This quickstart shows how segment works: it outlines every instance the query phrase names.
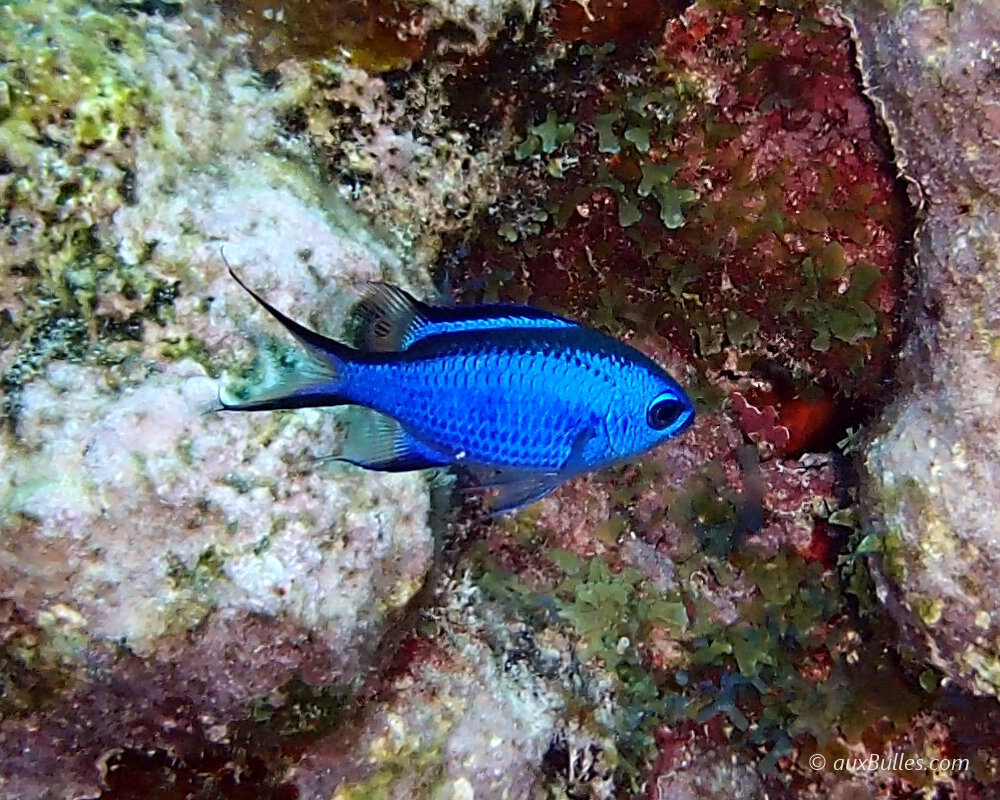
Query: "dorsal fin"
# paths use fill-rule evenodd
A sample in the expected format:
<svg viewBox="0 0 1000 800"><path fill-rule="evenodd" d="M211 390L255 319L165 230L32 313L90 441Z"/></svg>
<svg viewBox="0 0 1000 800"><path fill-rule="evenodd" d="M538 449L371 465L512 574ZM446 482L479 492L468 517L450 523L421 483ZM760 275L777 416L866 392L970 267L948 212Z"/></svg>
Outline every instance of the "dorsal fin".
<svg viewBox="0 0 1000 800"><path fill-rule="evenodd" d="M528 306L498 303L448 307L428 305L416 299L403 290L386 283L371 283L369 290L355 308L354 314L358 324L358 347L373 352L399 352L427 337L443 334L511 328L550 328L577 327L578 323L550 312Z"/></svg>
<svg viewBox="0 0 1000 800"><path fill-rule="evenodd" d="M355 314L359 322L359 347L374 352L397 352L406 349L419 335L419 330L428 323L424 313L426 306L403 290L388 283L371 283L369 290L355 308Z"/></svg>

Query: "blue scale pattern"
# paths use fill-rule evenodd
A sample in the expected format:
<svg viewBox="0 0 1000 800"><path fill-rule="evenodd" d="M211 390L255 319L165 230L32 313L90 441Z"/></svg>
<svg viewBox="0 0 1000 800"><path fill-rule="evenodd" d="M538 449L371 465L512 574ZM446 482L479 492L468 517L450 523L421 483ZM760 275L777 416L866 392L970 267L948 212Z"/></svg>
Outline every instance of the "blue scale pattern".
<svg viewBox="0 0 1000 800"><path fill-rule="evenodd" d="M418 439L444 444L471 464L553 470L563 468L581 431L590 431L592 438L587 447L587 459L602 463L614 460L620 451L609 432L618 431L619 445L627 444L627 429L617 417L633 414L623 401L631 386L661 380L662 370L630 348L632 358L624 358L623 344L586 328L555 327L495 331L489 338L475 333L455 333L419 341L392 360L357 359L345 377L353 400L394 417Z"/></svg>
<svg viewBox="0 0 1000 800"><path fill-rule="evenodd" d="M245 411L355 404L368 407L394 418L409 436L410 441L393 438L391 449L399 457L370 459L376 469L388 469L457 463L509 473L500 507L505 511L539 498L572 475L632 458L677 435L691 424L695 410L683 390L661 367L636 349L592 329L535 308L497 306L432 307L394 295L397 302L415 304L413 329L403 350L379 348L354 350L303 327L252 292L253 297L309 350L318 374L298 375L284 386L242 403L223 403L224 408ZM365 464L364 454L357 452L353 462ZM371 452L385 452L374 442Z"/></svg>

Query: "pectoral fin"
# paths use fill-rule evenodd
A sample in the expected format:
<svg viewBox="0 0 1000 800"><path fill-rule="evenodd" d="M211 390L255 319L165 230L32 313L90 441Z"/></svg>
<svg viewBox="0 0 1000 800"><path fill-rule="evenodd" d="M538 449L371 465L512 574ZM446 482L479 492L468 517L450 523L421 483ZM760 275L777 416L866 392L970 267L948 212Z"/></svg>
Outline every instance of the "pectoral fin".
<svg viewBox="0 0 1000 800"><path fill-rule="evenodd" d="M515 510L533 503L543 498L552 492L568 479L587 470L588 463L585 454L586 447L595 437L597 433L596 428L588 426L575 437L570 453L562 467L556 472L544 472L512 468L489 471L477 470L478 484L480 488L500 488L492 504L491 515L496 515Z"/></svg>
<svg viewBox="0 0 1000 800"><path fill-rule="evenodd" d="M560 470L560 474L563 480L591 469L592 460L587 458L586 449L590 442L597 437L597 427L589 426L582 430L576 435L569 455Z"/></svg>
<svg viewBox="0 0 1000 800"><path fill-rule="evenodd" d="M544 473L533 477L501 484L499 492L493 501L491 511L493 516L512 511L531 504L543 498L552 492L564 481L560 474Z"/></svg>

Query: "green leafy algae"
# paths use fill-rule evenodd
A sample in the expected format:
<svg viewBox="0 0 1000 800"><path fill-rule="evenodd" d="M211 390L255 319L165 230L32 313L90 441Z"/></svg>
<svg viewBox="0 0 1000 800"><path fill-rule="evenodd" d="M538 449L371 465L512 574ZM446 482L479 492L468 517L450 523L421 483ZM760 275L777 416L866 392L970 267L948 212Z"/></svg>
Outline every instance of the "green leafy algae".
<svg viewBox="0 0 1000 800"><path fill-rule="evenodd" d="M571 624L581 640L586 657L598 657L611 671L632 662L635 641L654 623L663 623L679 635L689 623L683 603L659 597L644 583L636 570L627 567L614 574L602 559L592 559L587 566L569 551L549 550L546 556L565 572L566 578L555 590L556 605L560 616Z"/></svg>
<svg viewBox="0 0 1000 800"><path fill-rule="evenodd" d="M555 582L533 585L482 560L479 582L484 591L513 605L537 628L555 624L574 634L577 655L614 678L617 692L611 732L617 748L609 757L621 785L638 786L645 762L655 751L653 732L659 723L705 723L719 714L732 726L734 743L765 753L757 767L765 774L775 770L778 759L796 747L822 747L841 731L852 743L880 719L887 717L904 726L921 703L918 690L900 683L895 666L880 649L856 654L857 627L844 610L853 608L871 625L886 625L863 555L842 556L837 569L829 569L787 548L765 555L743 540L753 514L745 507L756 500L728 489L721 465L710 465L669 498L669 516L686 534L674 562L676 588L659 592L637 569L602 558L585 559L526 535L519 541L559 571ZM669 662L649 660L665 630L671 640ZM873 679L893 687L894 697L875 698L869 689ZM719 615L720 595L735 598L731 615ZM622 486L617 501L627 507L636 487ZM919 691L933 690L931 678L921 679ZM855 543L865 540L864 531L854 530ZM811 663L826 664L811 675ZM731 593L739 585L750 591Z"/></svg>
<svg viewBox="0 0 1000 800"><path fill-rule="evenodd" d="M602 153L615 154L619 153L621 149L620 141L614 130L614 123L620 121L620 114L614 112L598 115L595 119L595 127L598 134L598 151Z"/></svg>
<svg viewBox="0 0 1000 800"><path fill-rule="evenodd" d="M550 109L543 123L531 127L529 134L518 146L515 150L515 155L520 161L540 152L545 155L550 155L571 140L575 127L572 122L559 123L556 112Z"/></svg>
<svg viewBox="0 0 1000 800"><path fill-rule="evenodd" d="M860 163L830 160L840 149L829 143L821 156L802 151L801 125L822 128L851 148L870 134L835 112L855 93L842 50L843 34L835 25L818 24L810 6L793 8L766 2L747 8L734 4L710 4L706 38L694 46L683 37L658 49L636 63L570 48L553 59L536 79L549 132L559 123L574 122L572 141L562 146L574 163L571 176L560 162L561 183L544 180L551 169L535 124L526 123L522 154L531 153L516 170L514 201L502 213L501 246L484 248L489 270L511 258L523 264L526 288L550 297L558 308L588 316L608 283L626 284L626 305L611 311L636 333L661 335L707 370L720 370L734 347L740 349L739 371L777 381L791 397L816 384L839 404L865 407L878 397L898 331L898 263L886 263L885 248L870 249L876 238L903 241L906 212L893 192L891 177L866 141ZM541 198L554 223L506 248L525 213L524 198ZM720 95L707 90L695 64L719 69L731 78L732 91ZM737 43L721 34L730 15L751 24ZM809 62L811 73L789 78L788 65ZM573 267L576 250L591 252L590 266ZM787 143L787 155L766 146L769 136ZM783 110L814 108L810 120ZM558 280L548 280L552 252L557 262ZM599 256L595 245L604 237L606 255ZM659 256L667 256L672 268L660 269Z"/></svg>
<svg viewBox="0 0 1000 800"><path fill-rule="evenodd" d="M649 152L650 148L650 130L646 127L637 126L627 129L624 134L624 138L633 145L638 152L644 154Z"/></svg>

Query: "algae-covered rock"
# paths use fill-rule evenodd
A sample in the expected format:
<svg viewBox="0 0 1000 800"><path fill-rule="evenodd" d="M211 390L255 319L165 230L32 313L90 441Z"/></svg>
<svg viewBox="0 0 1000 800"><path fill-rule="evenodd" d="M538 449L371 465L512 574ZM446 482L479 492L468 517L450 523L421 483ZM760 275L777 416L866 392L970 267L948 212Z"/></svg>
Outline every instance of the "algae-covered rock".
<svg viewBox="0 0 1000 800"><path fill-rule="evenodd" d="M960 2L947 4L907 3L891 8L859 3L850 12L855 24L861 66L873 96L888 125L902 171L914 181L923 200L923 220L915 239L915 289L911 302L911 333L901 361L901 390L865 453L867 511L872 525L885 536L883 570L914 624L925 634L934 661L957 683L983 693L1000 693L1000 583L996 580L1000 529L1000 285L1000 147L996 134L1000 116L1000 8L990 3Z"/></svg>
<svg viewBox="0 0 1000 800"><path fill-rule="evenodd" d="M734 754L705 747L703 743L686 741L678 736L676 742L669 731L665 730L660 734L662 750L670 754L660 756L655 767L656 775L652 776L646 795L654 800L713 800L724 797L734 800L755 800L766 795L760 776L748 765L742 764Z"/></svg>
<svg viewBox="0 0 1000 800"><path fill-rule="evenodd" d="M380 692L353 724L314 744L310 752L288 774L304 797L331 797L336 800L391 799L508 798L512 800L531 800L542 790L543 759L558 731L566 703L557 683L544 676L526 654L532 650L531 634L523 625L487 602L485 597L468 582L453 586L439 613L442 625L433 639L412 637L402 649L402 660L385 673ZM548 651L549 667L560 667L559 653Z"/></svg>
<svg viewBox="0 0 1000 800"><path fill-rule="evenodd" d="M225 259L274 304L318 330L337 337L365 281L382 278L426 289L422 268L404 263L310 168L308 143L287 137L282 116L310 90L307 75L271 89L247 66L244 40L225 31L215 13L177 6L165 16L69 3L7 3L0 11L5 106L0 110L1 186L5 199L0 260L0 364L4 415L0 443L0 593L6 609L0 620L0 797L94 794L100 781L98 758L121 748L197 748L228 739L228 724L251 715L252 701L295 678L347 691L367 664L387 624L421 587L433 553L427 484L420 474L389 476L315 462L337 451L342 424L334 411L249 415L215 413L220 378L236 392L276 380L294 359L294 344L226 274Z"/></svg>
<svg viewBox="0 0 1000 800"><path fill-rule="evenodd" d="M433 48L450 51L481 51L503 27L509 15L530 19L539 4L536 0L429 0L394 2L390 0L312 0L275 7L269 0L221 0L220 4L232 20L251 33L255 59L261 68L268 69L291 57L309 60L318 58L344 56L357 66L375 72L406 68L426 55Z"/></svg>
<svg viewBox="0 0 1000 800"><path fill-rule="evenodd" d="M764 330L739 304L698 331L699 346L713 351L741 400L736 416L702 412L698 426L645 463L578 480L513 521L454 521L429 606L414 607L433 557L424 478L376 475L314 461L338 450L343 417L331 410L246 415L214 413L218 387L239 395L279 379L297 357L288 336L226 275L226 262L280 310L336 337L365 281L380 277L428 293L427 269L444 240L471 240L469 224L494 208L502 168L547 157L543 173L557 181L582 169L567 150L584 136L613 162L662 242L703 234L689 213L695 189L655 193L673 177L644 100L621 72L622 93L589 124L570 106L537 107L532 87L569 99L563 80L603 88L600 66L612 51L549 41L553 4L539 27L546 56L513 36L479 61L505 10L534 5L491 2L219 4L258 15L246 28L267 36L253 43L213 3L19 2L0 8L5 60L0 66L0 191L0 359L4 412L0 456L0 797L132 795L146 785L192 796L513 798L622 796L627 786L648 796L792 796L784 764L805 745L884 744L918 712L913 689L882 674L886 649L862 640L844 605L868 597L865 575L845 594L832 569L850 515L835 458L785 459L790 421L776 418L771 398L748 397L737 352ZM869 454L884 528L883 562L907 603L943 641L962 591L982 600L988 538L965 539L975 508L957 506L956 482L911 419L942 423L992 372L973 373L945 344L970 332L989 340L991 305L966 330L959 312L974 285L993 302L994 283L967 263L985 237L992 188L963 197L931 167L922 181L965 217L968 250L948 261L955 224L931 216L924 230L926 303L947 325L934 334L923 317L910 350L952 354L912 382L938 405L904 404ZM746 65L775 55L711 2L669 26L663 54L690 56L706 45L706 14L719 21L712 35ZM621 263L602 247L610 218L624 231L651 227L623 217L604 183L601 194L566 204L598 238L573 268L605 278ZM777 93L753 99L807 150L815 140L791 110L812 83L792 81L779 61L761 66ZM845 36L812 18L768 13L772 34L809 52L818 40L843 72L848 62ZM370 13L355 20L363 40L350 54L313 25L321 52L285 36L304 32L313 10ZM697 379L686 356L652 335L634 338L715 406L721 391ZM598 310L573 308L620 333L631 301L611 285ZM841 215L847 238L895 253L896 232ZM844 291L845 246L815 239L820 274ZM833 154L868 132L867 115L852 89ZM960 418L961 442L978 481L991 428L980 419L980 440ZM849 80L818 85L810 124L825 130L827 89L843 97ZM937 559L961 576L941 595L924 573ZM742 137L744 113L703 129L710 139ZM554 270L537 265L535 300L555 302ZM667 281L671 296L688 304L693 276L684 266ZM794 222L817 234L831 221L803 205ZM511 221L513 239L546 221L538 208ZM910 165L942 157L919 137L910 142ZM894 10L896 27L950 16ZM723 272L704 297L733 292L733 276ZM746 140L746 168L772 137ZM861 43L884 53L892 26ZM979 546L981 563L966 569L967 540ZM673 128L663 94L655 125ZM592 16L620 15L613 3L597 3ZM746 217L746 202L734 195L733 219ZM946 263L966 278L943 285ZM972 620L993 635L983 605ZM869 9L857 24L883 24ZM747 447L741 431L773 452ZM479 87L467 108L462 87Z"/></svg>

